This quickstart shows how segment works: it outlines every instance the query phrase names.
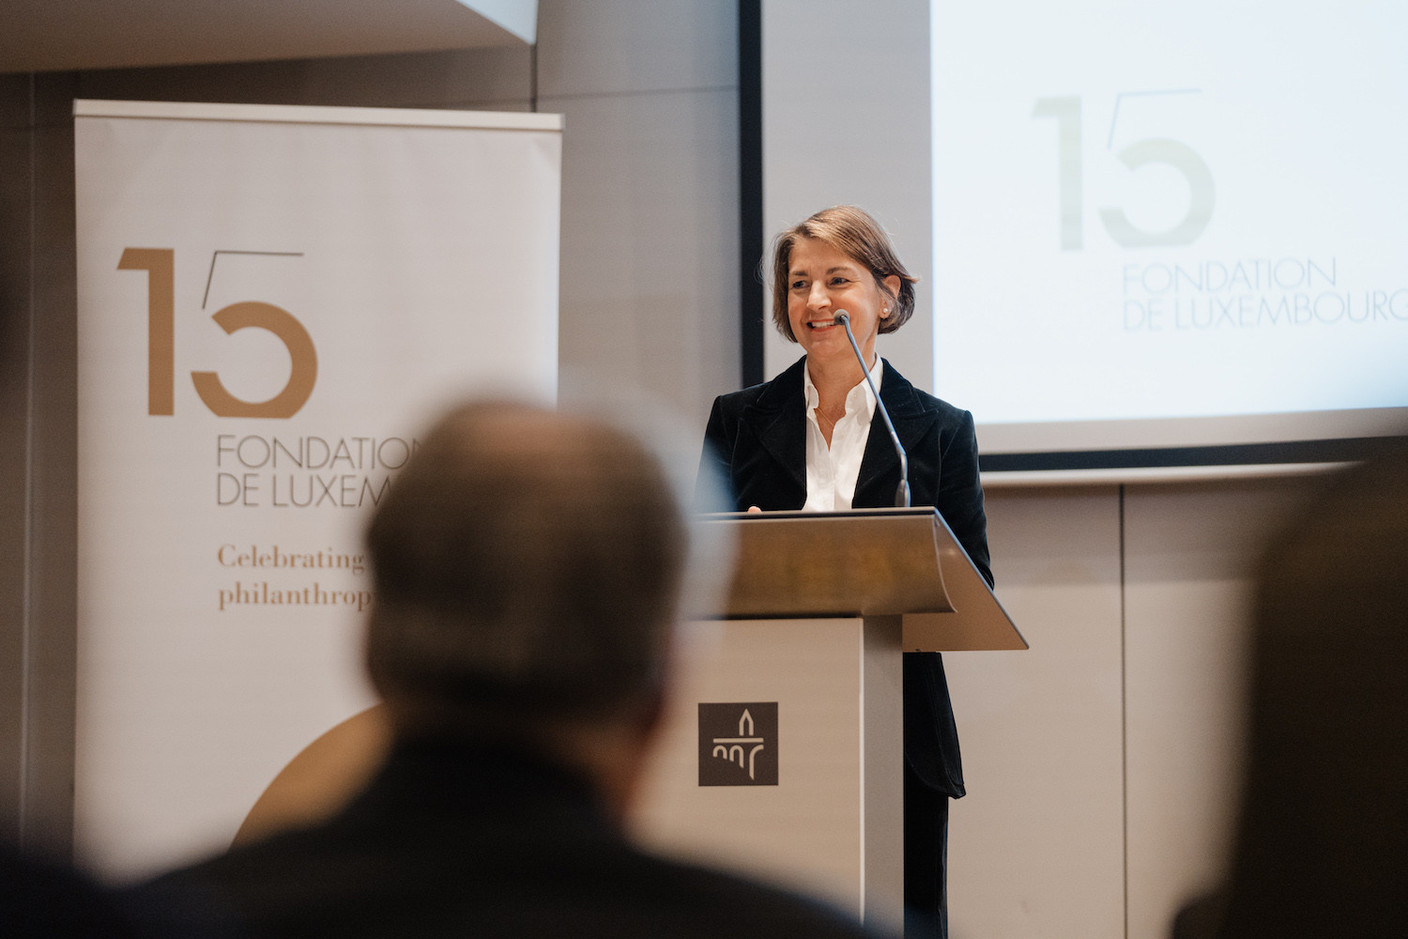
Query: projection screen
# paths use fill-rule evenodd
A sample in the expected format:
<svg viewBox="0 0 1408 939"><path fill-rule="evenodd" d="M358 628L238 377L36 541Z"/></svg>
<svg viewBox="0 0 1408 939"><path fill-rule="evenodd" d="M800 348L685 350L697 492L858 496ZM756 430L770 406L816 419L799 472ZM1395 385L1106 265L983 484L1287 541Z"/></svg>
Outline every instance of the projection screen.
<svg viewBox="0 0 1408 939"><path fill-rule="evenodd" d="M1408 33L1408 8L1387 3L1288 3L1269 9L1250 0L1160 5L1081 0L1055 5L912 0L873 4L764 0L762 22L763 212L768 235L826 205L857 201L889 227L905 260L922 277L917 320L933 325L882 339L880 351L916 383L975 413L986 471L1312 461L1354 458L1408 428L1408 257L1402 249L1401 220L1408 215L1408 127L1402 120L1408 89L1396 39ZM772 375L797 353L770 336L765 369Z"/></svg>

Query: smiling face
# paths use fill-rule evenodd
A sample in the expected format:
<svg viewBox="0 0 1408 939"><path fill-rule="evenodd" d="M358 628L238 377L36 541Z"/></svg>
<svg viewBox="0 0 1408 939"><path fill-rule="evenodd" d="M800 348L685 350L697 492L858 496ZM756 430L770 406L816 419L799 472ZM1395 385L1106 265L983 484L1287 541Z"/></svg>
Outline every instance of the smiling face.
<svg viewBox="0 0 1408 939"><path fill-rule="evenodd" d="M849 315L851 327L868 365L873 365L875 341L882 321L889 317L900 282L894 275L885 279L889 294L865 266L832 245L820 239L801 237L792 246L788 262L787 315L792 332L814 365L854 363L854 357L843 327L832 323L835 315L844 309Z"/></svg>

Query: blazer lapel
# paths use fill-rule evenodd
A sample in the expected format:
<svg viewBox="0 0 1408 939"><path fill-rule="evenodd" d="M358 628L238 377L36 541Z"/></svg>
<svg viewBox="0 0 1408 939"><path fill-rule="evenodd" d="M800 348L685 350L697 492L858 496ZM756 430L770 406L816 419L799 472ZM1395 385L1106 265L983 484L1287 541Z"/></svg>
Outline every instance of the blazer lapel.
<svg viewBox="0 0 1408 939"><path fill-rule="evenodd" d="M806 425L802 370L805 366L805 356L773 380L755 403L742 411L741 421L752 429L760 446L772 459L785 479L802 492L805 499L806 481Z"/></svg>
<svg viewBox="0 0 1408 939"><path fill-rule="evenodd" d="M861 464L852 505L859 508L894 506L895 489L899 481L899 459L878 406L872 422ZM886 361L883 368L880 396L889 412L897 434L909 457L912 471L914 458L908 453L937 417L922 407L912 385Z"/></svg>

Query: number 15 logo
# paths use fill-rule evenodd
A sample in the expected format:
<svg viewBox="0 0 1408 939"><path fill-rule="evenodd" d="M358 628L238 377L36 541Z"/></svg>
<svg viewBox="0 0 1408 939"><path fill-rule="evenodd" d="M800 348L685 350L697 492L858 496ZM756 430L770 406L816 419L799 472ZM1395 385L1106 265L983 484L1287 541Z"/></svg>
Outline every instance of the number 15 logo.
<svg viewBox="0 0 1408 939"><path fill-rule="evenodd" d="M1162 231L1146 231L1134 225L1120 206L1101 207L1099 211L1101 222L1114 242L1123 247L1187 245L1196 241L1210 223L1214 206L1214 181L1208 166L1196 152L1181 142L1161 137L1139 140L1114 155L1130 172L1152 164L1165 165L1181 175L1188 187L1189 201L1185 215L1174 226ZM1060 245L1063 250L1080 250L1083 244L1083 161L1081 135L1081 99L1075 96L1038 98L1033 114L1034 118L1056 118L1058 126L1058 154ZM1112 141L1121 97L1195 93L1188 91L1123 93L1117 97L1111 128Z"/></svg>
<svg viewBox="0 0 1408 939"><path fill-rule="evenodd" d="M254 300L227 305L211 317L228 335L243 328L259 328L271 332L286 346L292 365L288 381L278 394L263 402L248 402L229 393L214 371L191 371L191 378L199 398L215 416L226 417L290 418L301 409L312 393L317 373L317 356L310 334L294 316L278 306ZM119 270L144 270L148 272L148 414L164 416L174 414L174 253L173 249L126 248L117 266Z"/></svg>

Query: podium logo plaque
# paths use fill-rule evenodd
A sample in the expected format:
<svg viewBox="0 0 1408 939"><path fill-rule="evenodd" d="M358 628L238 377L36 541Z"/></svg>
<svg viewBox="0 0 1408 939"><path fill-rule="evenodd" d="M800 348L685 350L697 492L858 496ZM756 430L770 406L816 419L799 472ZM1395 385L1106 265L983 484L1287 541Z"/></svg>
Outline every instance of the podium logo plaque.
<svg viewBox="0 0 1408 939"><path fill-rule="evenodd" d="M778 786L778 702L752 702L748 703L699 703L699 786Z"/></svg>

